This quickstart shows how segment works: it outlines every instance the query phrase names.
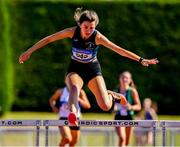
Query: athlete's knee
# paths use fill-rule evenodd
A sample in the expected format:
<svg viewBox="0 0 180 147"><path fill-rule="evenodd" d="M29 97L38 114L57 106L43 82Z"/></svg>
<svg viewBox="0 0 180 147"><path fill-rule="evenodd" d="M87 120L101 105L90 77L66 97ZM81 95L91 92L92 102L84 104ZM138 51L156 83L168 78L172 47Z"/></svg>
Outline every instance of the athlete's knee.
<svg viewBox="0 0 180 147"><path fill-rule="evenodd" d="M124 144L126 144L126 137L124 136L119 136L120 142Z"/></svg>
<svg viewBox="0 0 180 147"><path fill-rule="evenodd" d="M112 101L111 97L107 96L108 97L103 98L103 102L102 109L105 111L109 111L112 107Z"/></svg>
<svg viewBox="0 0 180 147"><path fill-rule="evenodd" d="M100 106L103 111L109 111L111 107L108 105L105 104Z"/></svg>
<svg viewBox="0 0 180 147"><path fill-rule="evenodd" d="M62 145L69 144L71 141L72 143L72 137L68 136L70 137L62 137L61 141L59 145L60 146L64 146Z"/></svg>
<svg viewBox="0 0 180 147"><path fill-rule="evenodd" d="M78 141L77 137L76 139L72 139L72 141L70 143L70 147L72 147L76 145Z"/></svg>
<svg viewBox="0 0 180 147"><path fill-rule="evenodd" d="M70 91L70 92L74 92L72 93L78 92L79 88L77 85L73 84L72 86L71 84Z"/></svg>
<svg viewBox="0 0 180 147"><path fill-rule="evenodd" d="M66 143L70 143L72 140L72 138L68 137L69 138L64 138Z"/></svg>

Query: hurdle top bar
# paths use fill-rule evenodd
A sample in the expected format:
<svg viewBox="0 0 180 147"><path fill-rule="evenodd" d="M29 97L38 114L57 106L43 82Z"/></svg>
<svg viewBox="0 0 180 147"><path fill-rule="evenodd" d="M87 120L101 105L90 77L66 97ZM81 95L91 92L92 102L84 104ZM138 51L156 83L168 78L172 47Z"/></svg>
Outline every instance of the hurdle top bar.
<svg viewBox="0 0 180 147"><path fill-rule="evenodd" d="M0 120L0 126L41 126L42 125L42 121L40 120Z"/></svg>
<svg viewBox="0 0 180 147"><path fill-rule="evenodd" d="M140 120L137 121L133 120L119 120L121 121L113 120L79 120L78 123L79 126L84 126L88 127L93 126L103 126L101 127L106 126L111 127L118 126L135 127L153 127L156 123L157 125L157 121L149 120L150 121ZM44 120L43 123L44 126L71 126L67 120Z"/></svg>
<svg viewBox="0 0 180 147"><path fill-rule="evenodd" d="M180 127L180 121L174 121L166 120L162 121L152 120L119 120L121 121L117 120L81 120L79 121L78 122L79 126L84 126L89 127L94 126L101 127L106 126L111 127L118 126L135 127L151 127L158 126L158 123L160 127ZM71 126L67 120L0 120L0 126Z"/></svg>
<svg viewBox="0 0 180 147"><path fill-rule="evenodd" d="M164 121L160 121L159 126L162 127L180 127L180 121L174 121L166 120Z"/></svg>

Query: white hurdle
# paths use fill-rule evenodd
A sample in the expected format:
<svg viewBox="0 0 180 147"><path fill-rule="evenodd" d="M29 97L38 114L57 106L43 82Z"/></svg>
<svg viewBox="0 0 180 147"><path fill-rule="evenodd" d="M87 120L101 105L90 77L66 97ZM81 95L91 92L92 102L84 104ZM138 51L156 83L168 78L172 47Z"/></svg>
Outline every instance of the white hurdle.
<svg viewBox="0 0 180 147"><path fill-rule="evenodd" d="M135 127L148 128L152 128L153 138L153 146L156 146L156 130L158 126L162 128L162 146L166 146L166 129L167 127L171 127L175 128L176 127L180 128L180 121L168 121L146 120L130 120L132 121L126 120L119 120L121 121L115 120L79 120L78 123L79 126L86 127L113 127L118 126ZM50 126L71 126L67 120L0 120L0 127L12 126L13 127L22 126L20 127L27 126L32 126L36 127L36 141L35 145L38 147L39 145L40 131L40 127L45 127L45 146L48 147L48 143L49 129Z"/></svg>
<svg viewBox="0 0 180 147"><path fill-rule="evenodd" d="M79 120L78 123L79 126L83 126L90 127L90 126L97 127L95 126L102 127L111 127L120 126L133 127L137 127L152 128L153 136L153 146L157 145L156 144L156 128L158 124L157 121L149 120L141 120L137 121L133 120L129 121L130 120L120 120L122 121L114 120ZM43 126L44 124L46 130L45 137L45 146L48 147L48 132L49 126L73 126L66 120L44 120L43 122Z"/></svg>
<svg viewBox="0 0 180 147"><path fill-rule="evenodd" d="M32 126L36 127L36 146L38 147L39 145L40 128L41 125L42 127L42 121L40 120L0 120L0 127L11 126Z"/></svg>
<svg viewBox="0 0 180 147"><path fill-rule="evenodd" d="M162 127L162 146L166 146L166 128L169 127L174 128L175 127L179 127L180 129L180 121L160 121L159 126Z"/></svg>

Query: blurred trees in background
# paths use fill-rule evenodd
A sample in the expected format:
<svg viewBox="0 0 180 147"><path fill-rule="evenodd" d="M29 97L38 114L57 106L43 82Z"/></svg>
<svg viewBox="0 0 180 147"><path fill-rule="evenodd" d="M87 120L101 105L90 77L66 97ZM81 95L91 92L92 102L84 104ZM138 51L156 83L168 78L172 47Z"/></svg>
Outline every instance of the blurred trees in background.
<svg viewBox="0 0 180 147"><path fill-rule="evenodd" d="M61 40L50 44L34 53L28 61L21 66L18 62L18 58L21 53L38 41L44 37L68 27L76 25L73 19L74 12L77 7L82 7L85 9L94 9L98 14L100 19L100 23L97 27L98 30L112 41L119 45L144 57L149 58L157 57L160 61L159 65L151 66L146 68L135 62L118 55L104 47L100 47L98 57L101 64L103 73L108 89L113 89L117 86L119 73L125 70L131 71L142 101L146 97L150 97L158 103L159 111L160 114L179 114L176 106L180 105L179 93L180 85L180 78L179 80L180 71L178 63L180 56L179 44L180 36L179 18L180 12L180 3L173 4L169 3L148 2L98 2L94 3L88 2L85 3L81 2L51 2L46 1L42 2L24 1L11 1L11 9L9 9L11 32L10 36L11 44L10 44L13 55L12 59L14 64L13 68L15 73L13 94L16 98L13 104L12 110L41 111L49 111L48 99L57 88L64 86L64 77L70 60L71 50L71 40L67 39ZM89 98L93 108L89 111L100 111L94 97L86 87L84 88L88 94ZM8 78L1 77L0 96L1 96L0 105L2 105L2 98L6 98L2 94L4 90L4 83ZM0 62L1 73L4 73L2 68L5 56L1 53ZM0 46L0 53L6 49L1 43Z"/></svg>
<svg viewBox="0 0 180 147"><path fill-rule="evenodd" d="M13 103L15 91L14 90L14 76L13 57L13 49L11 46L11 24L10 11L12 7L11 8L11 4L6 1L2 0L1 2L0 0L0 26L1 30L0 37L0 77L0 115L1 115L5 112L10 110Z"/></svg>

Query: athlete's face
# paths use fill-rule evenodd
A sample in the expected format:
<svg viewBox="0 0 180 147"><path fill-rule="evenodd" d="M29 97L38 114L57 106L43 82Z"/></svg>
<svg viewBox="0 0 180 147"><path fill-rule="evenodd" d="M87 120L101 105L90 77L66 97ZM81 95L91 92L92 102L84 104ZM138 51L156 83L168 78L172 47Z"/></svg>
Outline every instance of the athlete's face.
<svg viewBox="0 0 180 147"><path fill-rule="evenodd" d="M150 99L145 99L143 105L145 110L147 110L151 108L152 102Z"/></svg>
<svg viewBox="0 0 180 147"><path fill-rule="evenodd" d="M92 33L93 33L96 26L95 23L95 21L90 22L88 21L84 21L80 26L81 30L81 34L82 38L86 39L90 37Z"/></svg>
<svg viewBox="0 0 180 147"><path fill-rule="evenodd" d="M121 85L127 87L125 86L129 86L132 80L131 78L131 74L127 72L124 72L120 77L120 79L119 80Z"/></svg>

